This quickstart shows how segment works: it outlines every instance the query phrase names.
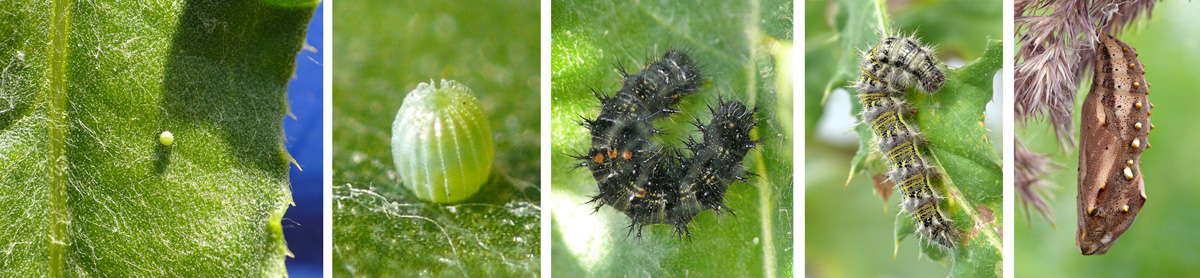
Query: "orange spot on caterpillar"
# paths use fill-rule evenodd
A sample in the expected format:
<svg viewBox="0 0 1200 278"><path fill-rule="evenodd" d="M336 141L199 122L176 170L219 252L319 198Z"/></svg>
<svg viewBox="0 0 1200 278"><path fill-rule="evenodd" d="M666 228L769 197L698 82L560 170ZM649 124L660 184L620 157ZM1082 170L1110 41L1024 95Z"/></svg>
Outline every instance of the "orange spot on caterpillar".
<svg viewBox="0 0 1200 278"><path fill-rule="evenodd" d="M632 152L631 152L627 150L622 153L622 158L626 160L628 160L632 158Z"/></svg>
<svg viewBox="0 0 1200 278"><path fill-rule="evenodd" d="M594 162L597 163L603 163L604 161L604 156L601 154L596 154L593 159Z"/></svg>

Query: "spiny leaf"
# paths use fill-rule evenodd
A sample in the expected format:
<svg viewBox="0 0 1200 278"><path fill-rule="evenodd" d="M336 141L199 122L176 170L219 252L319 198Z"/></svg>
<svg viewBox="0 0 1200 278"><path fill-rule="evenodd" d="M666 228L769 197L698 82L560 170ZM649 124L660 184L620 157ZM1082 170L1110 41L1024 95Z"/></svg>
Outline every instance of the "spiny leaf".
<svg viewBox="0 0 1200 278"><path fill-rule="evenodd" d="M164 3L18 0L0 2L0 79L0 182L0 277L86 277L90 276L147 277L186 275L206 277L285 276L284 257L290 255L282 237L281 217L291 202L288 177L289 155L285 152L282 126L286 108L286 89L317 1L291 1L285 4L259 1L171 1ZM165 130L173 133L168 147L157 139Z"/></svg>

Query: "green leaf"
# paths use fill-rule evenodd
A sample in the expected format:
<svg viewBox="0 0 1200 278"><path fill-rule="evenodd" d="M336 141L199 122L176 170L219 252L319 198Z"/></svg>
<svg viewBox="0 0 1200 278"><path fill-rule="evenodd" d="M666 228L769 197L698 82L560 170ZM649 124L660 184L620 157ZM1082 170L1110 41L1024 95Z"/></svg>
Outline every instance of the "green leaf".
<svg viewBox="0 0 1200 278"><path fill-rule="evenodd" d="M791 1L553 1L552 6L552 120L552 228L552 268L555 276L655 276L691 274L708 276L791 277L793 273L792 258L792 139L790 71L783 66L792 44L787 32L771 31L783 23L790 30L790 18L778 16L792 11ZM571 167L578 162L569 157L586 151L591 142L587 131L577 123L580 117L594 117L599 111L599 102L592 96L590 87L612 93L621 87L614 65L620 63L637 70L669 49L688 49L694 60L702 64L707 83L699 93L684 100L679 107L684 112L656 124L670 135L659 136L660 142L678 147L687 134L698 135L694 128L686 124L693 116L705 121L711 117L704 105L716 103L718 96L759 105L757 117L763 120L752 134L763 140L763 146L751 152L745 162L750 171L760 174L749 183L734 183L727 192L726 202L737 214L720 216L710 211L701 212L689 225L693 237L681 240L670 225L647 225L640 240L628 234L629 217L606 206L595 213L587 201L599 191L589 171Z"/></svg>
<svg viewBox="0 0 1200 278"><path fill-rule="evenodd" d="M173 276L182 273L205 277L283 276L287 250L280 221L291 200L288 177L289 157L285 149L282 124L286 111L286 89L317 1L266 3L259 1L184 1L151 4L133 0L116 3L29 0L0 2L0 83L0 181L0 262L0 277ZM172 146L162 145L157 138L165 130L174 134Z"/></svg>
<svg viewBox="0 0 1200 278"><path fill-rule="evenodd" d="M944 173L935 185L948 192L945 210L966 235L965 244L953 250L943 250L924 242L918 242L924 255L937 262L948 254L951 277L964 277L968 275L999 276L1001 243L999 229L1002 222L1002 177L1000 156L987 137L989 131L983 124L985 107L993 95L993 78L1002 65L1002 42L975 35L974 40L987 42L980 57L961 68L948 70L946 83L941 91L931 95L910 91L906 96L919 112L907 121L916 122L930 143L928 149L934 164ZM824 46L812 49L810 53L833 52L838 59L834 73L826 83L824 95L828 95L834 88L844 86L859 74L860 58L856 51L877 42L880 30L905 33L911 30L889 27L889 16L882 2L844 1L838 3L837 25L840 49L831 50ZM860 135L859 148L851 162L850 179L863 173L874 174L886 170L875 166L878 159L872 142L874 135L867 125L859 125L854 128ZM916 33L924 42L933 44L941 50L968 53L974 43L953 43L944 47L939 43L964 31L933 31L934 36L924 37L925 31ZM895 240L897 244L908 235L903 233L911 223L897 218ZM853 99L851 110L858 121L862 121L856 91L849 89ZM944 5L923 10L919 14L942 14ZM911 22L920 17L905 14L900 22ZM834 66L833 64L809 65L809 71L828 71L813 66ZM908 214L900 213L898 218L908 218Z"/></svg>
<svg viewBox="0 0 1200 278"><path fill-rule="evenodd" d="M377 276L526 277L540 274L540 152L539 3L535 1L495 1L475 2L430 0L426 1L344 2L335 6L334 30L333 119L333 271L335 275ZM471 89L480 102L493 132L496 154L491 178L474 197L457 204L440 205L423 202L399 184L390 148L393 122L405 96L420 83L444 78L455 80Z"/></svg>

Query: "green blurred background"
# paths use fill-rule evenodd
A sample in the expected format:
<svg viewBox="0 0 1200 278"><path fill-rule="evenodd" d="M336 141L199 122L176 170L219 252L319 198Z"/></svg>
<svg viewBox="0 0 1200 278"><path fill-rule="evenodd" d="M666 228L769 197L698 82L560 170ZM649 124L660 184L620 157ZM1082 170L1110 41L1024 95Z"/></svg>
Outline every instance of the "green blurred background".
<svg viewBox="0 0 1200 278"><path fill-rule="evenodd" d="M1075 244L1078 150L1061 151L1049 125L1044 122L1032 123L1023 130L1018 124L1017 133L1031 149L1048 154L1053 162L1064 166L1061 171L1052 172L1050 180L1058 186L1050 190L1055 197L1050 202L1055 214L1056 229L1034 211L1032 217L1019 212L1016 217L1015 240L1016 273L1018 277L1179 277L1183 274L1195 275L1200 272L1200 221L1196 200L1200 195L1200 187L1195 186L1200 174L1195 167L1200 148L1195 142L1200 138L1200 129L1190 128L1200 116L1200 110L1185 105L1200 103L1200 96L1189 89L1196 85L1194 72L1200 71L1200 38L1194 35L1200 32L1200 6L1182 1L1158 2L1151 20L1141 20L1132 28L1115 36L1137 49L1140 59L1147 67L1146 81L1152 85L1150 100L1156 105L1151 118L1156 127L1150 136L1152 147L1142 155L1147 201L1131 228L1119 238L1106 255L1082 256ZM1081 85L1077 98L1077 110L1090 86L1090 73ZM1017 200L1017 210L1021 211L1021 200ZM1078 124L1078 109L1074 117Z"/></svg>
<svg viewBox="0 0 1200 278"><path fill-rule="evenodd" d="M852 159L858 149L857 136L853 129L854 118L850 115L850 95L836 84L827 101L822 103L826 87L843 55L858 55L842 50L836 26L846 25L847 13L845 6L831 1L805 1L805 128L806 132L805 207L805 273L811 277L877 277L881 276L926 277L946 276L950 268L921 256L912 237L896 245L893 236L899 198L893 197L885 201L876 193L868 176L859 174L847 185L846 181ZM1002 6L996 1L891 1L887 10L892 28L905 32L917 31L927 43L936 42L939 59L952 66L959 66L980 56L984 49L986 38L1002 38ZM1000 100L998 95L987 107L987 126L991 131L987 137L1000 149ZM1002 82L996 82L995 88L998 93Z"/></svg>

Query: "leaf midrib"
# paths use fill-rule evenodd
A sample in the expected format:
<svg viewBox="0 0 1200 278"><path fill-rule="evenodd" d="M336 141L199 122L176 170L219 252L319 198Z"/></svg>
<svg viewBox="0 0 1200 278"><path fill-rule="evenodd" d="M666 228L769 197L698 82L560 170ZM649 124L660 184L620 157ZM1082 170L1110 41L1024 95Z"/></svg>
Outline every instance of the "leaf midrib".
<svg viewBox="0 0 1200 278"><path fill-rule="evenodd" d="M776 277L776 253L774 242L771 202L772 190L771 181L764 175L758 175L759 206L762 243L763 261L763 268L765 277ZM750 54L745 70L747 77L746 90L749 102L756 103L759 90L756 76L758 65L757 60L759 48L766 42L759 37L764 36L757 24L760 20L760 0L746 1L750 5L749 14L746 18L746 33ZM663 27L711 53L730 62L736 62L733 58L722 52L718 51L707 44L699 42L689 34L681 31L665 21L660 15L649 10L638 1L631 1L640 11L653 19ZM765 157L761 151L753 154L756 158L755 168L761 173L766 173ZM762 138L758 133L758 129L753 129L751 133L752 138Z"/></svg>
<svg viewBox="0 0 1200 278"><path fill-rule="evenodd" d="M776 278L776 254L773 230L773 211L771 207L772 191L773 185L765 175L760 175L758 188L759 194L759 219L761 234L763 239L762 250L764 258L763 267L765 277ZM748 101L757 105L758 95L760 93L757 76L759 50L764 46L760 45L764 40L759 38L764 35L759 29L757 24L760 20L760 0L747 1L750 6L750 15L745 17L747 27L745 31L749 44L750 57L746 66L747 83ZM757 162L755 167L759 173L767 173L765 158L762 151L755 152ZM752 132L753 138L763 138L756 128Z"/></svg>
<svg viewBox="0 0 1200 278"><path fill-rule="evenodd" d="M66 225L67 221L64 173L66 166L64 145L65 141L65 86L64 82L67 30L67 8L68 4L66 0L54 0L51 30L51 35L50 82L50 88L47 93L48 101L48 155L47 159L49 178L47 183L50 202L50 210L48 219L50 228L50 241L48 247L49 262L48 277L63 277L64 255L67 244L66 233Z"/></svg>

